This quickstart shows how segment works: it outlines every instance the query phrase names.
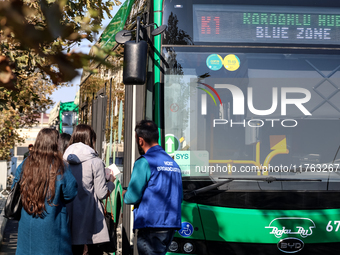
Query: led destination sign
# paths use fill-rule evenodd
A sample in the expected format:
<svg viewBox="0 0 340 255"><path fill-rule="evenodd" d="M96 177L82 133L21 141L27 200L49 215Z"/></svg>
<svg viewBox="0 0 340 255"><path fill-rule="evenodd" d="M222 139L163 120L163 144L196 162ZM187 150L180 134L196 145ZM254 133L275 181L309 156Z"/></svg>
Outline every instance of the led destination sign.
<svg viewBox="0 0 340 255"><path fill-rule="evenodd" d="M194 5L194 41L199 42L229 42L262 43L277 43L300 44L340 44L340 9L329 8L295 7L251 6L207 5Z"/></svg>

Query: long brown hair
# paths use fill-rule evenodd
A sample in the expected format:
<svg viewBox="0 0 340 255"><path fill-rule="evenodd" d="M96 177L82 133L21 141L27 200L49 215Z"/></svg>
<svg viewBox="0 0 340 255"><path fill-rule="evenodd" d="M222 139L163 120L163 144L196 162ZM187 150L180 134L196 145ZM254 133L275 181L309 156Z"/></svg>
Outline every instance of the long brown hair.
<svg viewBox="0 0 340 255"><path fill-rule="evenodd" d="M63 155L65 151L68 146L69 141L71 137L71 135L67 133L64 133L60 134L58 142L59 151L60 151Z"/></svg>
<svg viewBox="0 0 340 255"><path fill-rule="evenodd" d="M58 150L58 142L59 134L57 130L47 128L43 128L38 134L32 151L24 163L22 175L20 183L21 188L22 204L27 213L34 216L43 217L46 210L45 205L46 198L49 205L53 205L53 200L55 196L55 183L58 175L62 175L64 172L64 163L61 154Z"/></svg>
<svg viewBox="0 0 340 255"><path fill-rule="evenodd" d="M94 149L96 149L94 147L96 140L96 135L94 131L91 127L91 126L84 124L80 124L76 126L69 142L69 146L74 143L78 143L81 142L89 146Z"/></svg>

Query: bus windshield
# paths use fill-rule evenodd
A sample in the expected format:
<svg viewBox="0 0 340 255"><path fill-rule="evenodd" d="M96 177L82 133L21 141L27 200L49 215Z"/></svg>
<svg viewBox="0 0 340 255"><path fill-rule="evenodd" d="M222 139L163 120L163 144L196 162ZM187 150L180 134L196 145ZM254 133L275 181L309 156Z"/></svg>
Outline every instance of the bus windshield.
<svg viewBox="0 0 340 255"><path fill-rule="evenodd" d="M164 48L164 55L170 65L164 78L166 149L181 166L183 176L192 177L208 177L216 179L252 177L271 175L278 177L322 180L322 182L313 182L302 185L296 182L260 184L270 189L305 189L309 187L313 189L338 189L337 183L340 173L340 155L338 151L340 144L340 56L332 55L266 53L246 53L215 51L202 52ZM242 189L251 188L252 184L229 183L229 186ZM226 63L229 58L233 62L218 67L218 61Z"/></svg>
<svg viewBox="0 0 340 255"><path fill-rule="evenodd" d="M165 149L176 161L180 166L184 180L206 181L205 187L211 183L226 183L218 187L219 190L238 191L292 191L296 190L323 191L339 190L340 168L340 56L334 46L340 39L337 23L340 19L331 8L311 6L292 8L281 6L250 6L245 0L242 6L222 4L208 4L204 1L198 0L185 4L165 3L164 23L169 26L162 40L162 53L164 64L164 109ZM314 32L327 31L327 37L320 36L299 38L299 28ZM277 38L278 29L285 38Z"/></svg>

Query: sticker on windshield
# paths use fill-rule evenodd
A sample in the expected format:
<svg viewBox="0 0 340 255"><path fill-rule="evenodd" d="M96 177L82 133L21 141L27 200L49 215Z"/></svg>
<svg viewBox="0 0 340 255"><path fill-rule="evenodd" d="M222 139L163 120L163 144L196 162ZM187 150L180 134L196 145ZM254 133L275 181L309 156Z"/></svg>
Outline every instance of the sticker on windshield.
<svg viewBox="0 0 340 255"><path fill-rule="evenodd" d="M179 140L175 135L171 134L166 134L165 137L165 141L166 147L165 145L165 150L168 154L173 155L173 153L179 149L180 144Z"/></svg>
<svg viewBox="0 0 340 255"><path fill-rule="evenodd" d="M236 71L240 66L240 60L237 56L233 54L230 54L225 57L223 63L224 61L224 65L227 70L232 71Z"/></svg>
<svg viewBox="0 0 340 255"><path fill-rule="evenodd" d="M209 69L215 71L220 70L222 68L223 64L223 60L221 56L217 54L213 54L207 57L206 63Z"/></svg>
<svg viewBox="0 0 340 255"><path fill-rule="evenodd" d="M187 222L182 222L182 227L178 232L180 235L184 237L188 237L192 235L194 231L193 225L191 223Z"/></svg>
<svg viewBox="0 0 340 255"><path fill-rule="evenodd" d="M174 154L174 159L179 166L181 170L182 174L182 176L209 176L210 172L209 163L209 151L205 151L201 150L203 151L175 151Z"/></svg>

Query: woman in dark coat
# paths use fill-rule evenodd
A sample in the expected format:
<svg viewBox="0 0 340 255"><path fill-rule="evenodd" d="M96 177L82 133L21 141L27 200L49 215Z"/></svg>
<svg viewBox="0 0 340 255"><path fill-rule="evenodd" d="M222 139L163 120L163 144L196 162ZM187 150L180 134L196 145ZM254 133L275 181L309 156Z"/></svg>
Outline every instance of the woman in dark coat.
<svg viewBox="0 0 340 255"><path fill-rule="evenodd" d="M23 206L19 223L17 248L16 255L72 255L70 227L68 215L66 209L66 203L70 202L77 196L77 183L68 167L64 162L58 148L58 140L59 134L56 130L45 128L40 131L37 137L35 144L31 153L28 157L17 169L14 183L20 180L21 190L21 194Z"/></svg>

